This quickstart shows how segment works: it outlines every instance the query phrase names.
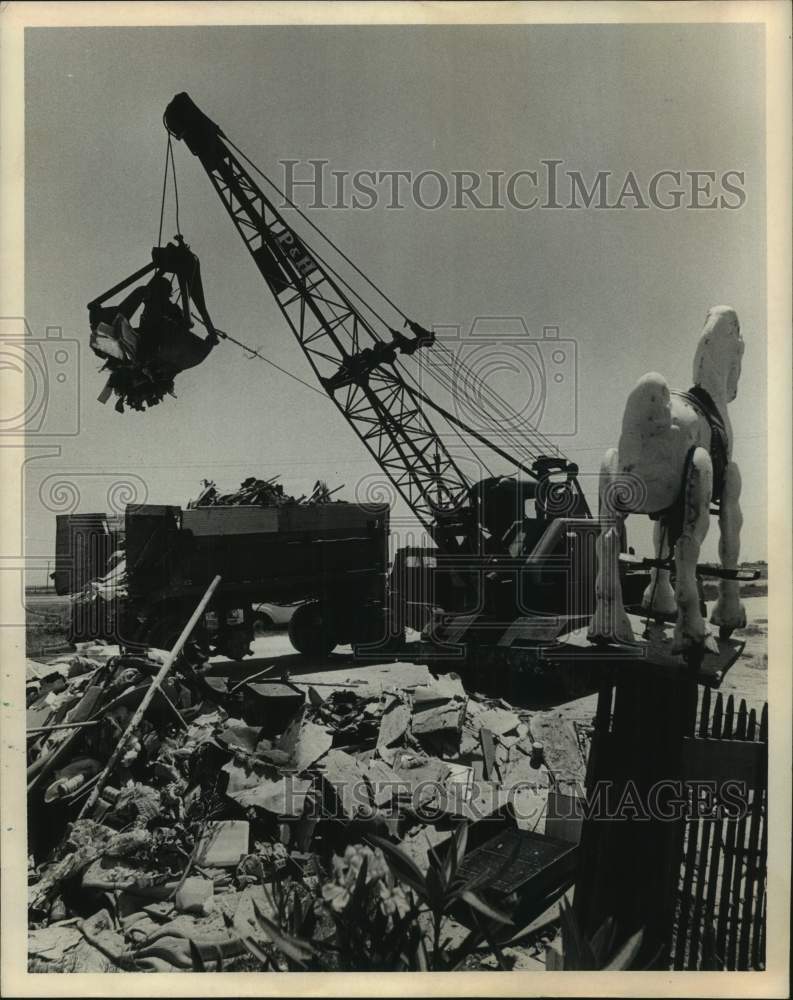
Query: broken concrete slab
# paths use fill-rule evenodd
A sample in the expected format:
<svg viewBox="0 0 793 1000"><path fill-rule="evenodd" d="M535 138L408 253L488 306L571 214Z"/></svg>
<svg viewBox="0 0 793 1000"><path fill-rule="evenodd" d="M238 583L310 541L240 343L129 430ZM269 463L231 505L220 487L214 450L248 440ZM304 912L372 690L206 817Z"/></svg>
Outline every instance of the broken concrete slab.
<svg viewBox="0 0 793 1000"><path fill-rule="evenodd" d="M262 761L250 760L246 761L230 761L221 768L229 776L226 795L244 808L255 807L277 815L299 817L303 811L306 796L312 784L312 778L300 778L294 773L285 774L279 769Z"/></svg>
<svg viewBox="0 0 793 1000"><path fill-rule="evenodd" d="M223 728L217 733L217 741L228 748L238 748L250 753L254 752L261 738L261 727L248 726L242 719L229 718Z"/></svg>
<svg viewBox="0 0 793 1000"><path fill-rule="evenodd" d="M422 686L414 690L412 698L411 734L428 749L442 756L456 755L458 751L461 729L466 710L467 696L458 677L452 676L433 680L432 684Z"/></svg>
<svg viewBox="0 0 793 1000"><path fill-rule="evenodd" d="M36 957L53 963L61 961L66 952L73 948L83 940L81 932L74 926L53 925L48 927L32 929L28 932L28 953L30 957Z"/></svg>
<svg viewBox="0 0 793 1000"><path fill-rule="evenodd" d="M442 804L445 785L450 772L448 763L436 758L404 752L395 760L394 769L399 781L399 798L414 810L430 807L433 803Z"/></svg>
<svg viewBox="0 0 793 1000"><path fill-rule="evenodd" d="M449 773L446 783L447 794L456 802L463 803L470 801L473 792L474 780L474 769L470 766L459 763L447 762Z"/></svg>
<svg viewBox="0 0 793 1000"><path fill-rule="evenodd" d="M327 689L335 687L342 689L346 687L363 696L378 697L389 691L407 692L413 690L417 687L431 684L434 679L426 665L399 661L382 664L374 664L363 666L348 663L338 669L326 669L297 674L291 676L290 683L301 686L314 686L325 698Z"/></svg>
<svg viewBox="0 0 793 1000"><path fill-rule="evenodd" d="M528 787L522 784L509 788L509 801L518 829L530 831L540 834L548 832L546 828L549 790L545 788Z"/></svg>
<svg viewBox="0 0 793 1000"><path fill-rule="evenodd" d="M515 712L498 707L490 707L478 714L477 719L479 726L487 728L495 735L503 735L517 730L521 720Z"/></svg>
<svg viewBox="0 0 793 1000"><path fill-rule="evenodd" d="M510 799L510 791L493 783L474 779L472 783L471 792L467 800L462 802L456 802L448 801L450 813L459 818L467 820L473 823L493 817L508 806Z"/></svg>
<svg viewBox="0 0 793 1000"><path fill-rule="evenodd" d="M510 758L503 772L502 779L503 786L508 788L518 784L525 784L539 788L548 788L550 780L548 770L543 766L535 767L530 756L522 755Z"/></svg>
<svg viewBox="0 0 793 1000"><path fill-rule="evenodd" d="M373 802L378 807L384 806L392 800L395 794L399 780L397 773L384 761L373 757L366 761L364 774L369 783Z"/></svg>
<svg viewBox="0 0 793 1000"><path fill-rule="evenodd" d="M391 747L402 741L409 726L411 713L409 705L400 697L396 695L387 695L388 700L380 721L380 726L377 741L378 748L384 747Z"/></svg>
<svg viewBox="0 0 793 1000"><path fill-rule="evenodd" d="M323 778L334 790L346 818L353 819L361 815L371 815L372 807L369 785L366 779L366 772L356 758L342 750L332 748L322 760L321 765Z"/></svg>
<svg viewBox="0 0 793 1000"><path fill-rule="evenodd" d="M557 781L575 782L583 786L586 774L586 764L581 752L574 724L559 711L548 711L532 715L530 722L532 740L543 743L544 757L550 772Z"/></svg>
<svg viewBox="0 0 793 1000"><path fill-rule="evenodd" d="M464 702L468 700L468 696L460 678L457 674L452 673L437 678L433 678L431 683L413 688L412 697L414 709L442 703L455 698Z"/></svg>
<svg viewBox="0 0 793 1000"><path fill-rule="evenodd" d="M431 825L414 827L401 841L400 848L418 867L422 874L426 874L429 869L431 850L438 848L449 840L454 832L450 830L440 830Z"/></svg>
<svg viewBox="0 0 793 1000"><path fill-rule="evenodd" d="M453 700L438 704L433 704L418 710L414 709L411 719L411 731L413 736L419 738L452 738L456 743L459 736L462 719L463 703Z"/></svg>
<svg viewBox="0 0 793 1000"><path fill-rule="evenodd" d="M278 742L278 749L288 755L288 762L284 762L284 766L299 774L310 767L330 749L333 741L332 736L324 726L306 720L304 709L294 717Z"/></svg>
<svg viewBox="0 0 793 1000"><path fill-rule="evenodd" d="M233 820L209 821L197 847L195 861L200 867L211 868L221 868L236 867L249 850L250 829L248 821Z"/></svg>
<svg viewBox="0 0 793 1000"><path fill-rule="evenodd" d="M205 904L214 896L214 885L212 881L203 877L191 876L186 879L176 893L175 900L176 910L180 913L187 914L192 913L201 914L205 913Z"/></svg>

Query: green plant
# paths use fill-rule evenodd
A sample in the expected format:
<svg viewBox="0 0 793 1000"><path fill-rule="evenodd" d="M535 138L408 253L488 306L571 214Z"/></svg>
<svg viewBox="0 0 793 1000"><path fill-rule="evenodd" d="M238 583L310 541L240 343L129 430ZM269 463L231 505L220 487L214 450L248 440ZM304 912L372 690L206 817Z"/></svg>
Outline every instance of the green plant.
<svg viewBox="0 0 793 1000"><path fill-rule="evenodd" d="M425 876L412 860L397 846L382 838L371 836L370 841L380 847L389 862L393 875L410 889L417 900L419 912L428 915L431 932L420 936L416 957L418 970L449 971L457 968L485 940L502 968L508 968L495 938L494 927L512 924L511 917L486 902L477 891L485 879L481 877L464 881L457 874L466 851L468 836L468 824L461 824L455 832L443 858L430 846L429 867ZM449 942L442 939L444 922L460 908L467 908L474 927L458 947L449 947Z"/></svg>
<svg viewBox="0 0 793 1000"><path fill-rule="evenodd" d="M268 894L271 912L268 916L257 904L253 905L263 940L244 939L245 947L268 969L315 971L448 971L458 968L483 941L489 945L502 968L509 968L495 940L494 928L511 924L510 917L491 906L476 891L481 880L462 881L457 874L467 845L467 825L459 826L443 859L432 849L426 874L398 847L379 837L369 837L370 845L351 845L334 863L332 876L323 878L313 895L302 879L276 877ZM461 908L466 909L474 926L457 946L443 933L446 921Z"/></svg>
<svg viewBox="0 0 793 1000"><path fill-rule="evenodd" d="M546 948L546 970L551 971L620 971L652 968L658 957L658 953L649 961L637 965L637 960L642 947L644 934L642 928L635 932L621 946L617 947L617 929L613 918L609 917L599 928L591 938L587 938L568 903L563 897L560 902L561 936L561 949L554 943Z"/></svg>

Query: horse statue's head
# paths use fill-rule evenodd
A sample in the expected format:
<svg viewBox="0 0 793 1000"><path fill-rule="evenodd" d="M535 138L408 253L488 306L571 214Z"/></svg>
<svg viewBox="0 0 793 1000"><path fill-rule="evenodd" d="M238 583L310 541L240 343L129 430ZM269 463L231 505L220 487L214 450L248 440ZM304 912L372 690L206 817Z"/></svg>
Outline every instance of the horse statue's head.
<svg viewBox="0 0 793 1000"><path fill-rule="evenodd" d="M744 346L737 315L734 309L728 306L714 306L708 311L704 328L699 338L693 365L693 385L703 386L716 401L732 402L736 398Z"/></svg>

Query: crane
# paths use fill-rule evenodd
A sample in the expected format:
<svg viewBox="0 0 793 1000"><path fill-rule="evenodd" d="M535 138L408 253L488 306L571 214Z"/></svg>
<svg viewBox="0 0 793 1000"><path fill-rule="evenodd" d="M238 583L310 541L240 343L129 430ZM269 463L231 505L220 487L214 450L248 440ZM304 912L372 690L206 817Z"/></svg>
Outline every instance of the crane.
<svg viewBox="0 0 793 1000"><path fill-rule="evenodd" d="M476 441L513 465L526 479L510 481L506 488L513 499L534 498L540 518L551 510L571 516L592 517L576 476L578 469L549 444L546 453L528 453L524 442L513 443L526 457L516 457L427 395L400 362L433 346L434 334L406 316L379 290L405 321L402 329L393 328L320 253L295 231L257 181L254 172L274 187L266 176L185 93L179 93L167 106L163 120L170 137L183 141L200 162L321 385L442 552L465 553L503 550L511 516L504 513L505 476L472 482L430 419L430 411L468 437L467 446ZM505 401L479 379L475 388L497 421L507 413ZM550 480L553 473L563 473L553 504L544 504L537 484ZM344 260L376 290L376 286L343 254ZM498 493L502 501L488 504L487 498ZM566 495L566 502L559 503L559 489Z"/></svg>
<svg viewBox="0 0 793 1000"><path fill-rule="evenodd" d="M187 338L194 319L205 326L210 337L192 346L203 357L220 336L264 358L212 323L204 301L198 262L181 234L173 143L182 141L197 158L312 369L320 392L331 400L434 543L434 547L402 547L395 552L387 585L374 603L376 623L330 592L305 600L291 622L296 649L330 650L340 641L380 647L381 636L399 641L406 625L423 630L435 647L452 644L481 665L505 655L509 669L525 655L536 668L536 646L587 620L594 602L594 542L598 529L578 480L578 466L512 408L487 382L405 312L290 200L186 93L178 93L163 114L167 145L158 245L152 251L152 262L89 303L92 340L105 337L107 350L126 351L127 337L142 336L128 324L141 299L153 310L155 342L161 342L166 321L173 321ZM428 394L410 367L428 356L439 360L419 368L454 399L473 408L481 422L476 428ZM161 244L169 164L172 171L176 211L176 243ZM152 270L156 273L146 289L133 289L118 307L105 303ZM495 475L475 445L509 463L515 474ZM180 310L166 295L170 275L179 282ZM280 195L296 214L288 219L274 201ZM475 460L476 476L466 472L465 448ZM304 227L310 227L324 242L321 252ZM632 591L643 586L644 575L634 574ZM152 306L151 285L164 291ZM458 437L459 447L451 448L449 430Z"/></svg>

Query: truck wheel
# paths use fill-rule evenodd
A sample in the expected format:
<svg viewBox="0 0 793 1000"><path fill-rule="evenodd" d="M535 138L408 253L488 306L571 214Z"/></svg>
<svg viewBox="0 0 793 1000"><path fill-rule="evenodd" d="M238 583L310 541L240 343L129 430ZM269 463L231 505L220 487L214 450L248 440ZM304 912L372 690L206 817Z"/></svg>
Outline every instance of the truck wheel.
<svg viewBox="0 0 793 1000"><path fill-rule="evenodd" d="M167 651L172 649L180 635L185 623L175 616L168 616L153 623L144 633L144 640L146 645Z"/></svg>
<svg viewBox="0 0 793 1000"><path fill-rule="evenodd" d="M218 651L232 660L241 660L252 653L250 642L253 637L247 630L238 628L233 630L222 638L218 643Z"/></svg>
<svg viewBox="0 0 793 1000"><path fill-rule="evenodd" d="M320 656L329 654L337 644L336 632L331 617L319 602L310 602L299 607L293 615L289 623L288 631L290 642L297 651L306 656Z"/></svg>
<svg viewBox="0 0 793 1000"><path fill-rule="evenodd" d="M142 630L139 636L139 641L143 646L156 648L168 652L173 648L183 629L187 619L181 615L173 613L153 622ZM199 625L187 640L187 646L192 642L197 642L202 649L207 650L206 635Z"/></svg>

